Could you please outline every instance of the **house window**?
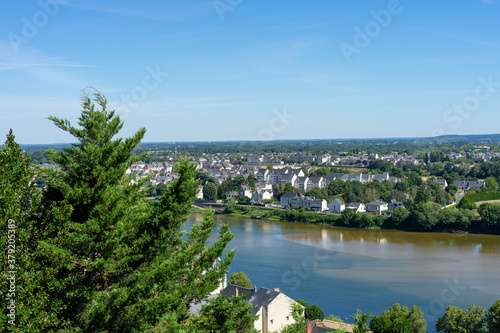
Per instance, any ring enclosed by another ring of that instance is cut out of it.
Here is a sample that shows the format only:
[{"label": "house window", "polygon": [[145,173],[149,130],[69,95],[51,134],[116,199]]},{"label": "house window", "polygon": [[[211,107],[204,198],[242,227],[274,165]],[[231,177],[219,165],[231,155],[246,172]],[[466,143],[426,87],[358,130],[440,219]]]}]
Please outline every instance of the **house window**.
[{"label": "house window", "polygon": [[271,318],[270,323],[273,324],[273,319],[272,320]]},{"label": "house window", "polygon": [[289,316],[286,316],[287,322],[289,320]]}]

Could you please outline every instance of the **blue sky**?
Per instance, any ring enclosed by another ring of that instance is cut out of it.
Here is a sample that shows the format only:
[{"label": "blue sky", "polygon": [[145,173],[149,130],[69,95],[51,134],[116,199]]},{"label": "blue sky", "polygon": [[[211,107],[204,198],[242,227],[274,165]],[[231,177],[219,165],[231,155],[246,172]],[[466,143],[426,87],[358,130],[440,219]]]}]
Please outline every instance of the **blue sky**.
[{"label": "blue sky", "polygon": [[475,134],[500,133],[500,4],[495,0],[429,1],[419,0],[301,1],[225,0],[210,1],[194,0],[159,1],[103,0],[49,0],[43,1],[2,1],[0,16],[0,133],[6,134],[11,127],[19,143],[51,143],[74,142],[73,138],[55,127],[46,117],[53,115],[75,122],[80,113],[80,98],[85,87],[94,85],[126,121],[121,136],[129,136],[142,125],[148,130],[144,141],[181,141],[404,137],[426,137],[441,134]]}]

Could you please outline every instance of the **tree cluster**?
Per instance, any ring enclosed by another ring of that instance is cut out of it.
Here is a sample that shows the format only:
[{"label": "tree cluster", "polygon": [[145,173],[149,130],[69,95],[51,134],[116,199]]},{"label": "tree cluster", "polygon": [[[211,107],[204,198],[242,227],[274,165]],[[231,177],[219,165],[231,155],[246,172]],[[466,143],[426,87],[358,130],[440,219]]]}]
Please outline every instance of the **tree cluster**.
[{"label": "tree cluster", "polygon": [[[0,316],[0,331],[35,332],[253,332],[253,319],[250,306],[242,299],[216,298],[203,308],[200,315],[194,316],[189,313],[190,304],[203,298],[218,287],[220,280],[224,278],[234,257],[234,251],[224,252],[232,236],[227,225],[220,226],[218,239],[209,246],[208,240],[214,228],[215,223],[210,213],[188,232],[183,229],[198,189],[196,166],[182,159],[176,167],[179,177],[167,187],[159,200],[145,200],[142,188],[147,178],[134,185],[130,181],[135,175],[126,176],[126,169],[143,157],[132,154],[144,135],[145,129],[141,128],[132,137],[124,139],[115,138],[124,124],[119,117],[107,109],[107,100],[98,93],[93,98],[83,95],[81,116],[76,127],[64,119],[48,117],[56,126],[72,135],[78,142],[59,151],[52,150],[47,153],[61,170],[38,170],[48,180],[48,188],[42,191],[36,189],[33,182],[35,170],[30,167],[30,158],[23,154],[11,131],[0,151],[0,228],[2,248],[6,248],[7,221],[14,221],[16,241],[15,249],[17,277],[15,326],[8,324],[10,311],[4,308]],[[1,251],[3,272],[13,269],[8,267],[7,252]],[[4,279],[1,284],[4,291],[7,286]]]}]

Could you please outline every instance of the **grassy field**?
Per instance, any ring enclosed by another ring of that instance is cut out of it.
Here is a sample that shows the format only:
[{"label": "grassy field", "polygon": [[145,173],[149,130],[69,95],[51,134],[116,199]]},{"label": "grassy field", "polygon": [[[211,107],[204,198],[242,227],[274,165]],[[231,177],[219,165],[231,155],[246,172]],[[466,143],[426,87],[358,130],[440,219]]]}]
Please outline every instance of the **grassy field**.
[{"label": "grassy field", "polygon": [[474,203],[479,207],[481,205],[485,203],[500,203],[500,200],[491,200],[487,201],[481,201]]}]

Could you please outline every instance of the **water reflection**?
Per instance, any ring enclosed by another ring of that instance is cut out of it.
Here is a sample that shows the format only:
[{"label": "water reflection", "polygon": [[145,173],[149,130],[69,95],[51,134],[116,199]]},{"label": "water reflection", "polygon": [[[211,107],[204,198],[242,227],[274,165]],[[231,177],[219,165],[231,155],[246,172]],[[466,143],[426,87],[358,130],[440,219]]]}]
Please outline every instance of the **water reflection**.
[{"label": "water reflection", "polygon": [[[256,220],[224,215],[215,215],[217,223],[227,223],[235,236],[227,248],[236,250],[236,257],[231,266],[231,272],[244,271],[255,285],[267,287],[277,287],[294,299],[301,298],[310,303],[315,302],[328,314],[334,314],[349,318],[357,308],[378,315],[396,302],[410,306],[416,305],[421,308],[429,321],[428,332],[434,332],[433,323],[445,310],[433,311],[431,306],[447,287],[449,282],[457,281],[461,287],[461,292],[452,303],[443,304],[466,308],[473,304],[489,307],[500,297],[500,236],[402,232],[390,230],[364,230],[263,220]],[[191,224],[200,222],[203,215],[193,214],[187,224],[187,229]],[[214,233],[210,241],[215,241],[218,233]],[[321,257],[317,256],[316,251],[320,251]]]},{"label": "water reflection", "polygon": [[500,237],[491,235],[454,234],[432,233],[417,233],[396,231],[374,230],[355,230],[344,228],[338,228],[325,226],[323,230],[319,231],[306,231],[299,233],[292,233],[284,234],[283,237],[289,240],[303,243],[314,244],[325,244],[325,240],[329,240],[331,244],[347,242],[365,242],[377,244],[411,245],[428,249],[435,249],[452,248],[455,250],[472,251],[483,254],[496,254],[500,253]]}]

